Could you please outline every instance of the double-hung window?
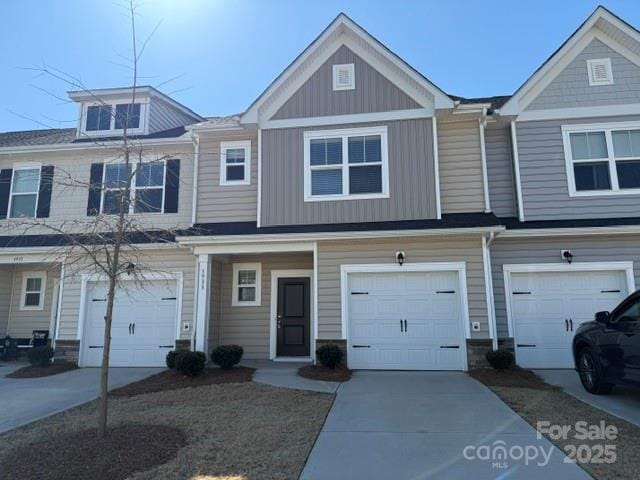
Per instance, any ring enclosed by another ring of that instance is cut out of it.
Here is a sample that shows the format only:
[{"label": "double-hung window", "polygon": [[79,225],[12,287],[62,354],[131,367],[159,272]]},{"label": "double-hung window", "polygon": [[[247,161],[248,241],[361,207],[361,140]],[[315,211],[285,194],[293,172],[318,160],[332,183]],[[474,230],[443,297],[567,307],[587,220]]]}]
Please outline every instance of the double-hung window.
[{"label": "double-hung window", "polygon": [[10,213],[9,218],[34,218],[36,215],[41,169],[40,167],[27,167],[23,168],[14,168],[11,186]]},{"label": "double-hung window", "polygon": [[146,105],[142,103],[132,103],[103,103],[96,105],[86,105],[84,113],[83,133],[90,135],[102,135],[106,133],[122,133],[125,127],[129,130],[129,133],[136,134],[142,133],[144,129],[143,120],[146,110]]},{"label": "double-hung window", "polygon": [[261,303],[261,263],[239,263],[233,265],[233,281],[232,306],[259,306]]},{"label": "double-hung window", "polygon": [[122,202],[128,202],[129,198],[127,194],[127,184],[131,175],[131,164],[127,170],[126,164],[114,163],[112,164],[104,164],[103,185],[102,214],[119,214]]},{"label": "double-hung window", "polygon": [[354,129],[329,131],[312,131],[304,133],[305,187],[304,191],[305,201],[341,200],[346,199],[385,198],[389,197],[387,127],[371,127]]},{"label": "double-hung window", "polygon": [[[151,162],[130,164],[128,170],[123,163],[104,164],[102,214],[119,214],[121,202],[127,200],[130,206],[128,213],[163,213],[166,177],[166,161],[152,161]],[[130,190],[128,193],[126,188],[129,177],[132,177]]]},{"label": "double-hung window", "polygon": [[26,272],[23,274],[22,285],[22,297],[20,305],[20,310],[42,310],[44,306],[44,302],[46,279],[46,272]]},{"label": "double-hung window", "polygon": [[629,123],[625,122],[600,125],[568,125],[562,127],[570,195],[575,196],[610,195],[615,194],[640,194],[640,123]]},{"label": "double-hung window", "polygon": [[164,161],[157,161],[148,163],[140,164],[136,170],[134,194],[135,195],[134,210],[135,213],[161,213],[163,209],[165,186],[165,167],[166,165]]},{"label": "double-hung window", "polygon": [[220,147],[220,185],[250,185],[250,165],[251,141],[238,141],[236,142],[221,142]]}]

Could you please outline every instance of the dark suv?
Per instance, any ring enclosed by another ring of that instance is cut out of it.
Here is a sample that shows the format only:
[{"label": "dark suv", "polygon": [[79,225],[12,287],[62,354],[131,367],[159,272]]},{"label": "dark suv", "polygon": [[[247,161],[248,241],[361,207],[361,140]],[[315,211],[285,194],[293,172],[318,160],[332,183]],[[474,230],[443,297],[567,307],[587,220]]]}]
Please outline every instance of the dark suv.
[{"label": "dark suv", "polygon": [[575,364],[583,386],[589,392],[595,394],[609,394],[615,384],[620,384],[640,386],[640,289],[623,301],[611,312],[597,312],[594,321],[586,322],[579,327],[573,340],[573,353]]}]

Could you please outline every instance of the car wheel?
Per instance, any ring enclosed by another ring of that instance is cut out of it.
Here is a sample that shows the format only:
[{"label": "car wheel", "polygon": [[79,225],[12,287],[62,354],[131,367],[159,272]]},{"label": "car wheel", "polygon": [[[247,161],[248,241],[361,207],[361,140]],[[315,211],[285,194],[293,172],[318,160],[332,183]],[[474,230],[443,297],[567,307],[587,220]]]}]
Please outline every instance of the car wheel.
[{"label": "car wheel", "polygon": [[585,347],[579,352],[578,361],[578,371],[581,382],[584,388],[590,393],[598,395],[605,395],[610,393],[613,388],[613,384],[606,382],[602,366],[590,347]]}]

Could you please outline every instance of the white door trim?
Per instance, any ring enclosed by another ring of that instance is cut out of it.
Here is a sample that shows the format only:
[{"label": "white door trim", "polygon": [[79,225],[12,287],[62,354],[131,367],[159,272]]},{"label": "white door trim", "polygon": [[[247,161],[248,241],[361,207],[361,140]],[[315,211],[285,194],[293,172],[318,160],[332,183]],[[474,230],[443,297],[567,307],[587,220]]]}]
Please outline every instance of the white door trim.
[{"label": "white door trim", "polygon": [[[174,318],[176,335],[175,340],[180,338],[180,333],[182,305],[183,279],[183,272],[147,272],[140,276],[121,278],[120,281],[140,281],[142,276],[144,281],[176,280],[176,314]],[[103,274],[83,274],[81,277],[81,295],[77,334],[77,338],[80,342],[79,363],[80,368],[84,366],[84,358],[85,354],[84,341],[84,334],[86,318],[88,283],[93,282],[107,281],[109,279]]]},{"label": "white door trim", "polygon": [[[269,359],[273,360],[277,359],[277,320],[278,278],[299,277],[306,277],[310,279],[310,297],[311,301],[310,310],[310,329],[309,327],[310,336],[309,340],[310,344],[310,357],[315,359],[315,345],[317,324],[316,311],[316,301],[314,288],[315,280],[314,270],[310,269],[289,269],[285,270],[271,270],[271,282],[270,286],[271,294],[270,321],[270,334]],[[301,361],[308,360],[308,357],[301,357]]]},{"label": "white door trim", "polygon": [[349,296],[348,287],[348,275],[354,273],[391,273],[414,272],[457,272],[460,291],[460,307],[463,339],[461,338],[463,364],[460,368],[464,371],[468,370],[466,339],[470,338],[470,332],[466,274],[466,262],[438,262],[436,263],[407,263],[403,265],[395,264],[351,264],[341,265],[341,321],[342,339],[346,339],[347,353],[351,347],[348,328],[348,300]]},{"label": "white door trim", "polygon": [[517,349],[517,341],[515,334],[512,305],[511,284],[511,273],[530,273],[553,272],[567,273],[574,272],[618,271],[625,272],[627,283],[628,294],[632,293],[635,289],[635,281],[632,261],[621,261],[619,262],[583,262],[570,264],[566,263],[517,264],[504,264],[503,267],[505,300],[507,316],[508,332],[509,337],[513,338],[514,350],[516,361],[518,356]]}]

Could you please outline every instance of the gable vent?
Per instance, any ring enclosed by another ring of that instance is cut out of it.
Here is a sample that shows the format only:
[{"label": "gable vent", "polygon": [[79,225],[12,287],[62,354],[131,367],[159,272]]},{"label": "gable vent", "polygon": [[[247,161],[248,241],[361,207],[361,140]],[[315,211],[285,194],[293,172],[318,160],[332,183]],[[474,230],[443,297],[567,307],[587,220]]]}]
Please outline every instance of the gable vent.
[{"label": "gable vent", "polygon": [[589,86],[608,85],[613,84],[611,60],[608,58],[603,59],[597,59],[587,60],[587,64],[589,80]]},{"label": "gable vent", "polygon": [[355,89],[354,64],[344,64],[340,65],[333,65],[333,90],[348,90]]}]

